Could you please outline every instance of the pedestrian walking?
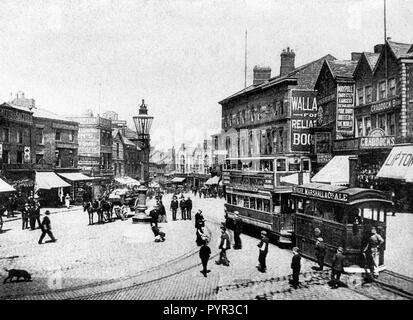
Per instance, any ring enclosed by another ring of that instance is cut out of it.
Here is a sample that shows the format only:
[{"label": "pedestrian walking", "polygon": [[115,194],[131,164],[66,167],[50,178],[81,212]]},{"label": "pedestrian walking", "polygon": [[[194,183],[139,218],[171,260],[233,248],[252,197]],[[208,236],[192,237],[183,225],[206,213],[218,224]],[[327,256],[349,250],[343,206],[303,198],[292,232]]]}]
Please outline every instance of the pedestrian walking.
[{"label": "pedestrian walking", "polygon": [[321,271],[323,270],[325,254],[326,254],[326,250],[324,242],[322,237],[318,237],[315,246],[315,256],[317,260],[319,266],[318,270]]},{"label": "pedestrian walking", "polygon": [[29,203],[29,218],[30,230],[35,230],[36,216],[36,206],[33,197],[31,196],[28,201]]},{"label": "pedestrian walking", "polygon": [[196,242],[198,246],[200,246],[206,241],[207,237],[207,236],[205,233],[205,220],[202,219],[199,223],[197,228],[196,231]]},{"label": "pedestrian walking", "polygon": [[379,274],[378,270],[379,262],[379,258],[380,248],[384,243],[384,241],[382,237],[377,233],[377,229],[373,226],[371,229],[371,235],[368,240],[367,244],[363,251],[363,252],[367,259],[367,263],[369,267],[371,274],[374,278],[378,278]]},{"label": "pedestrian walking", "polygon": [[219,260],[214,262],[218,265],[220,265],[229,266],[230,262],[227,257],[226,251],[230,249],[231,247],[230,239],[225,226],[221,226],[221,232],[222,230],[220,245],[219,244],[220,253]]},{"label": "pedestrian walking", "polygon": [[237,250],[242,248],[242,245],[240,236],[242,232],[243,226],[243,222],[239,215],[239,213],[238,211],[234,211],[234,249]]},{"label": "pedestrian walking", "polygon": [[30,227],[28,226],[30,211],[30,206],[28,202],[24,205],[24,206],[22,210],[21,209],[22,215],[22,230],[28,229]]},{"label": "pedestrian walking", "polygon": [[203,269],[202,268],[201,273],[205,276],[203,277],[207,277],[207,273],[208,273],[211,271],[207,269],[207,265],[211,254],[211,250],[209,246],[208,245],[208,241],[204,241],[204,242],[201,247],[199,253]]},{"label": "pedestrian walking", "polygon": [[199,223],[203,220],[204,220],[204,218],[202,214],[202,210],[199,209],[196,213],[195,216],[195,228],[197,229],[199,227]]},{"label": "pedestrian walking", "polygon": [[188,196],[185,202],[186,216],[187,219],[192,220],[191,214],[192,208],[192,201],[189,196]]},{"label": "pedestrian walking", "polygon": [[345,258],[343,254],[343,249],[342,247],[338,247],[337,251],[333,257],[332,263],[331,284],[333,289],[337,289],[339,285],[341,275],[344,271],[344,260]]},{"label": "pedestrian walking", "polygon": [[177,210],[179,206],[179,203],[176,196],[174,195],[172,200],[171,201],[170,208],[172,212],[172,217],[174,222],[175,221],[177,220],[176,218]]},{"label": "pedestrian walking", "polygon": [[186,202],[183,196],[182,195],[180,202],[181,216],[181,220],[186,220]]},{"label": "pedestrian walking", "polygon": [[35,195],[34,198],[34,219],[36,224],[36,220],[38,224],[38,228],[41,229],[40,212],[40,204],[38,200],[39,196],[37,195]]},{"label": "pedestrian walking", "polygon": [[51,222],[49,218],[50,212],[49,210],[46,210],[45,215],[47,215],[43,218],[42,225],[42,233],[39,239],[38,244],[42,244],[42,242],[46,234],[51,238],[51,242],[56,242],[57,240],[54,236],[51,230]]},{"label": "pedestrian walking", "polygon": [[68,193],[67,195],[66,193],[65,200],[65,205],[68,210],[70,208],[70,204],[71,198]]},{"label": "pedestrian walking", "polygon": [[293,254],[291,265],[292,273],[292,281],[290,282],[295,289],[297,289],[299,286],[299,275],[301,268],[301,258],[300,251],[298,247],[294,247],[292,250]]},{"label": "pedestrian walking", "polygon": [[268,239],[266,231],[261,231],[261,239],[257,246],[259,247],[259,256],[258,258],[259,264],[257,267],[257,268],[260,272],[265,273],[267,268],[266,267],[266,258],[268,251],[269,239]]},{"label": "pedestrian walking", "polygon": [[160,217],[161,217],[160,222],[165,223],[167,223],[167,216],[165,206],[163,204],[161,198],[158,205],[159,209],[159,213]]}]

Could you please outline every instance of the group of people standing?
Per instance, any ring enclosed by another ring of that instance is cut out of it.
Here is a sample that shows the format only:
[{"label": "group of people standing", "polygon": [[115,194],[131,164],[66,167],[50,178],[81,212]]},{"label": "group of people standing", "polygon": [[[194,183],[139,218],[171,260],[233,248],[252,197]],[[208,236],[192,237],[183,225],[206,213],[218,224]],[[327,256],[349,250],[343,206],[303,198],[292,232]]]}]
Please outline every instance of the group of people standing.
[{"label": "group of people standing", "polygon": [[181,193],[180,200],[179,202],[178,199],[176,195],[173,195],[172,202],[171,200],[170,208],[172,212],[172,217],[173,221],[177,221],[177,211],[179,207],[181,211],[181,220],[192,220],[192,214],[191,216],[192,208],[192,201],[189,196],[185,199],[183,195]]}]

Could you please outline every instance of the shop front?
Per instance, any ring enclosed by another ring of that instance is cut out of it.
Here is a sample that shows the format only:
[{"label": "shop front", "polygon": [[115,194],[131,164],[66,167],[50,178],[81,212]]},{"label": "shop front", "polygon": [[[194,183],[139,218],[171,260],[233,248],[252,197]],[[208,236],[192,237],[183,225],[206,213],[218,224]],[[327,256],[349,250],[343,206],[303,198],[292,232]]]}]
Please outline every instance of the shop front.
[{"label": "shop front", "polygon": [[42,207],[57,207],[64,203],[64,198],[66,194],[70,194],[71,185],[58,176],[55,172],[36,172],[35,176],[35,191],[39,197],[39,201]]},{"label": "shop front", "polygon": [[71,185],[71,189],[70,194],[74,204],[81,204],[83,201],[84,194],[86,194],[90,200],[91,196],[91,190],[90,183],[93,179],[81,173],[75,172],[70,173],[58,173],[58,175]]}]

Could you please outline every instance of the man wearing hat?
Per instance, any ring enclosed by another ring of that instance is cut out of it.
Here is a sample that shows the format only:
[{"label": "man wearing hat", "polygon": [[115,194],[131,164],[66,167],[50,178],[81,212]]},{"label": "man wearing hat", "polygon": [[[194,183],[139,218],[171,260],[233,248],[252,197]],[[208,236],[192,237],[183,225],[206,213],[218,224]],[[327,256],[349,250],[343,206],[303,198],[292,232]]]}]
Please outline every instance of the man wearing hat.
[{"label": "man wearing hat", "polygon": [[315,246],[315,256],[319,265],[319,269],[317,270],[323,270],[324,263],[324,259],[326,252],[325,245],[322,237],[318,237]]},{"label": "man wearing hat", "polygon": [[336,254],[334,254],[332,262],[332,274],[331,272],[332,287],[333,289],[337,289],[339,285],[341,275],[344,271],[344,260],[345,258],[343,254],[343,249],[342,247],[338,247]]},{"label": "man wearing hat", "polygon": [[226,228],[223,224],[221,227],[222,234],[221,235],[221,241],[219,246],[220,252],[220,256],[218,261],[214,261],[216,262],[216,264],[220,265],[222,264],[226,266],[229,266],[230,261],[228,259],[225,251],[231,248],[230,239],[228,233],[226,232]]},{"label": "man wearing hat", "polygon": [[179,203],[177,199],[176,195],[174,195],[172,200],[171,201],[170,208],[172,212],[172,217],[173,221],[176,221],[176,217],[178,206],[179,208]]},{"label": "man wearing hat", "polygon": [[242,232],[242,220],[239,215],[239,213],[238,211],[234,211],[234,247],[233,247],[235,250],[243,248],[242,247],[242,245],[240,235]]},{"label": "man wearing hat", "polygon": [[23,209],[22,210],[22,230],[28,229],[29,228],[28,224],[29,220],[30,208],[30,204],[27,202],[26,202]]},{"label": "man wearing hat", "polygon": [[259,264],[257,267],[257,269],[261,272],[266,272],[266,258],[268,251],[269,240],[267,236],[267,232],[265,231],[261,231],[261,239],[257,246],[259,247],[259,256],[258,258]]},{"label": "man wearing hat", "polygon": [[296,290],[299,286],[299,275],[301,268],[301,258],[300,251],[298,247],[294,247],[292,250],[293,254],[291,265],[291,268],[293,272],[292,275],[292,279],[291,283]]},{"label": "man wearing hat", "polygon": [[372,275],[376,278],[377,278],[379,274],[377,270],[377,268],[379,265],[379,251],[380,247],[384,244],[384,239],[377,233],[377,229],[373,226],[371,230],[371,235],[365,248],[363,251],[364,254],[367,254],[367,259],[371,272]]},{"label": "man wearing hat", "polygon": [[42,227],[42,233],[38,242],[40,244],[42,244],[42,242],[46,234],[51,238],[51,242],[56,242],[56,240],[51,230],[51,222],[49,218],[50,212],[48,209],[45,213],[46,215],[43,219],[41,227]]},{"label": "man wearing hat", "polygon": [[199,223],[203,220],[204,220],[204,218],[202,214],[202,210],[199,209],[196,213],[195,216],[195,228],[197,229],[199,227]]}]

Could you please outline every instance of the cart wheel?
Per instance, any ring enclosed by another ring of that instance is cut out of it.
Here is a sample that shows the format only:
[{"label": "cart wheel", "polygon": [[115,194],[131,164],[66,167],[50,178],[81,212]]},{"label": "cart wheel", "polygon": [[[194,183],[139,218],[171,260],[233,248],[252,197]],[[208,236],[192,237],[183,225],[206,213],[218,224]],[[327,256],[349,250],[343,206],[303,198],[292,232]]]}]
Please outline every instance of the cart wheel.
[{"label": "cart wheel", "polygon": [[3,219],[0,215],[0,231],[2,231],[3,225]]}]

